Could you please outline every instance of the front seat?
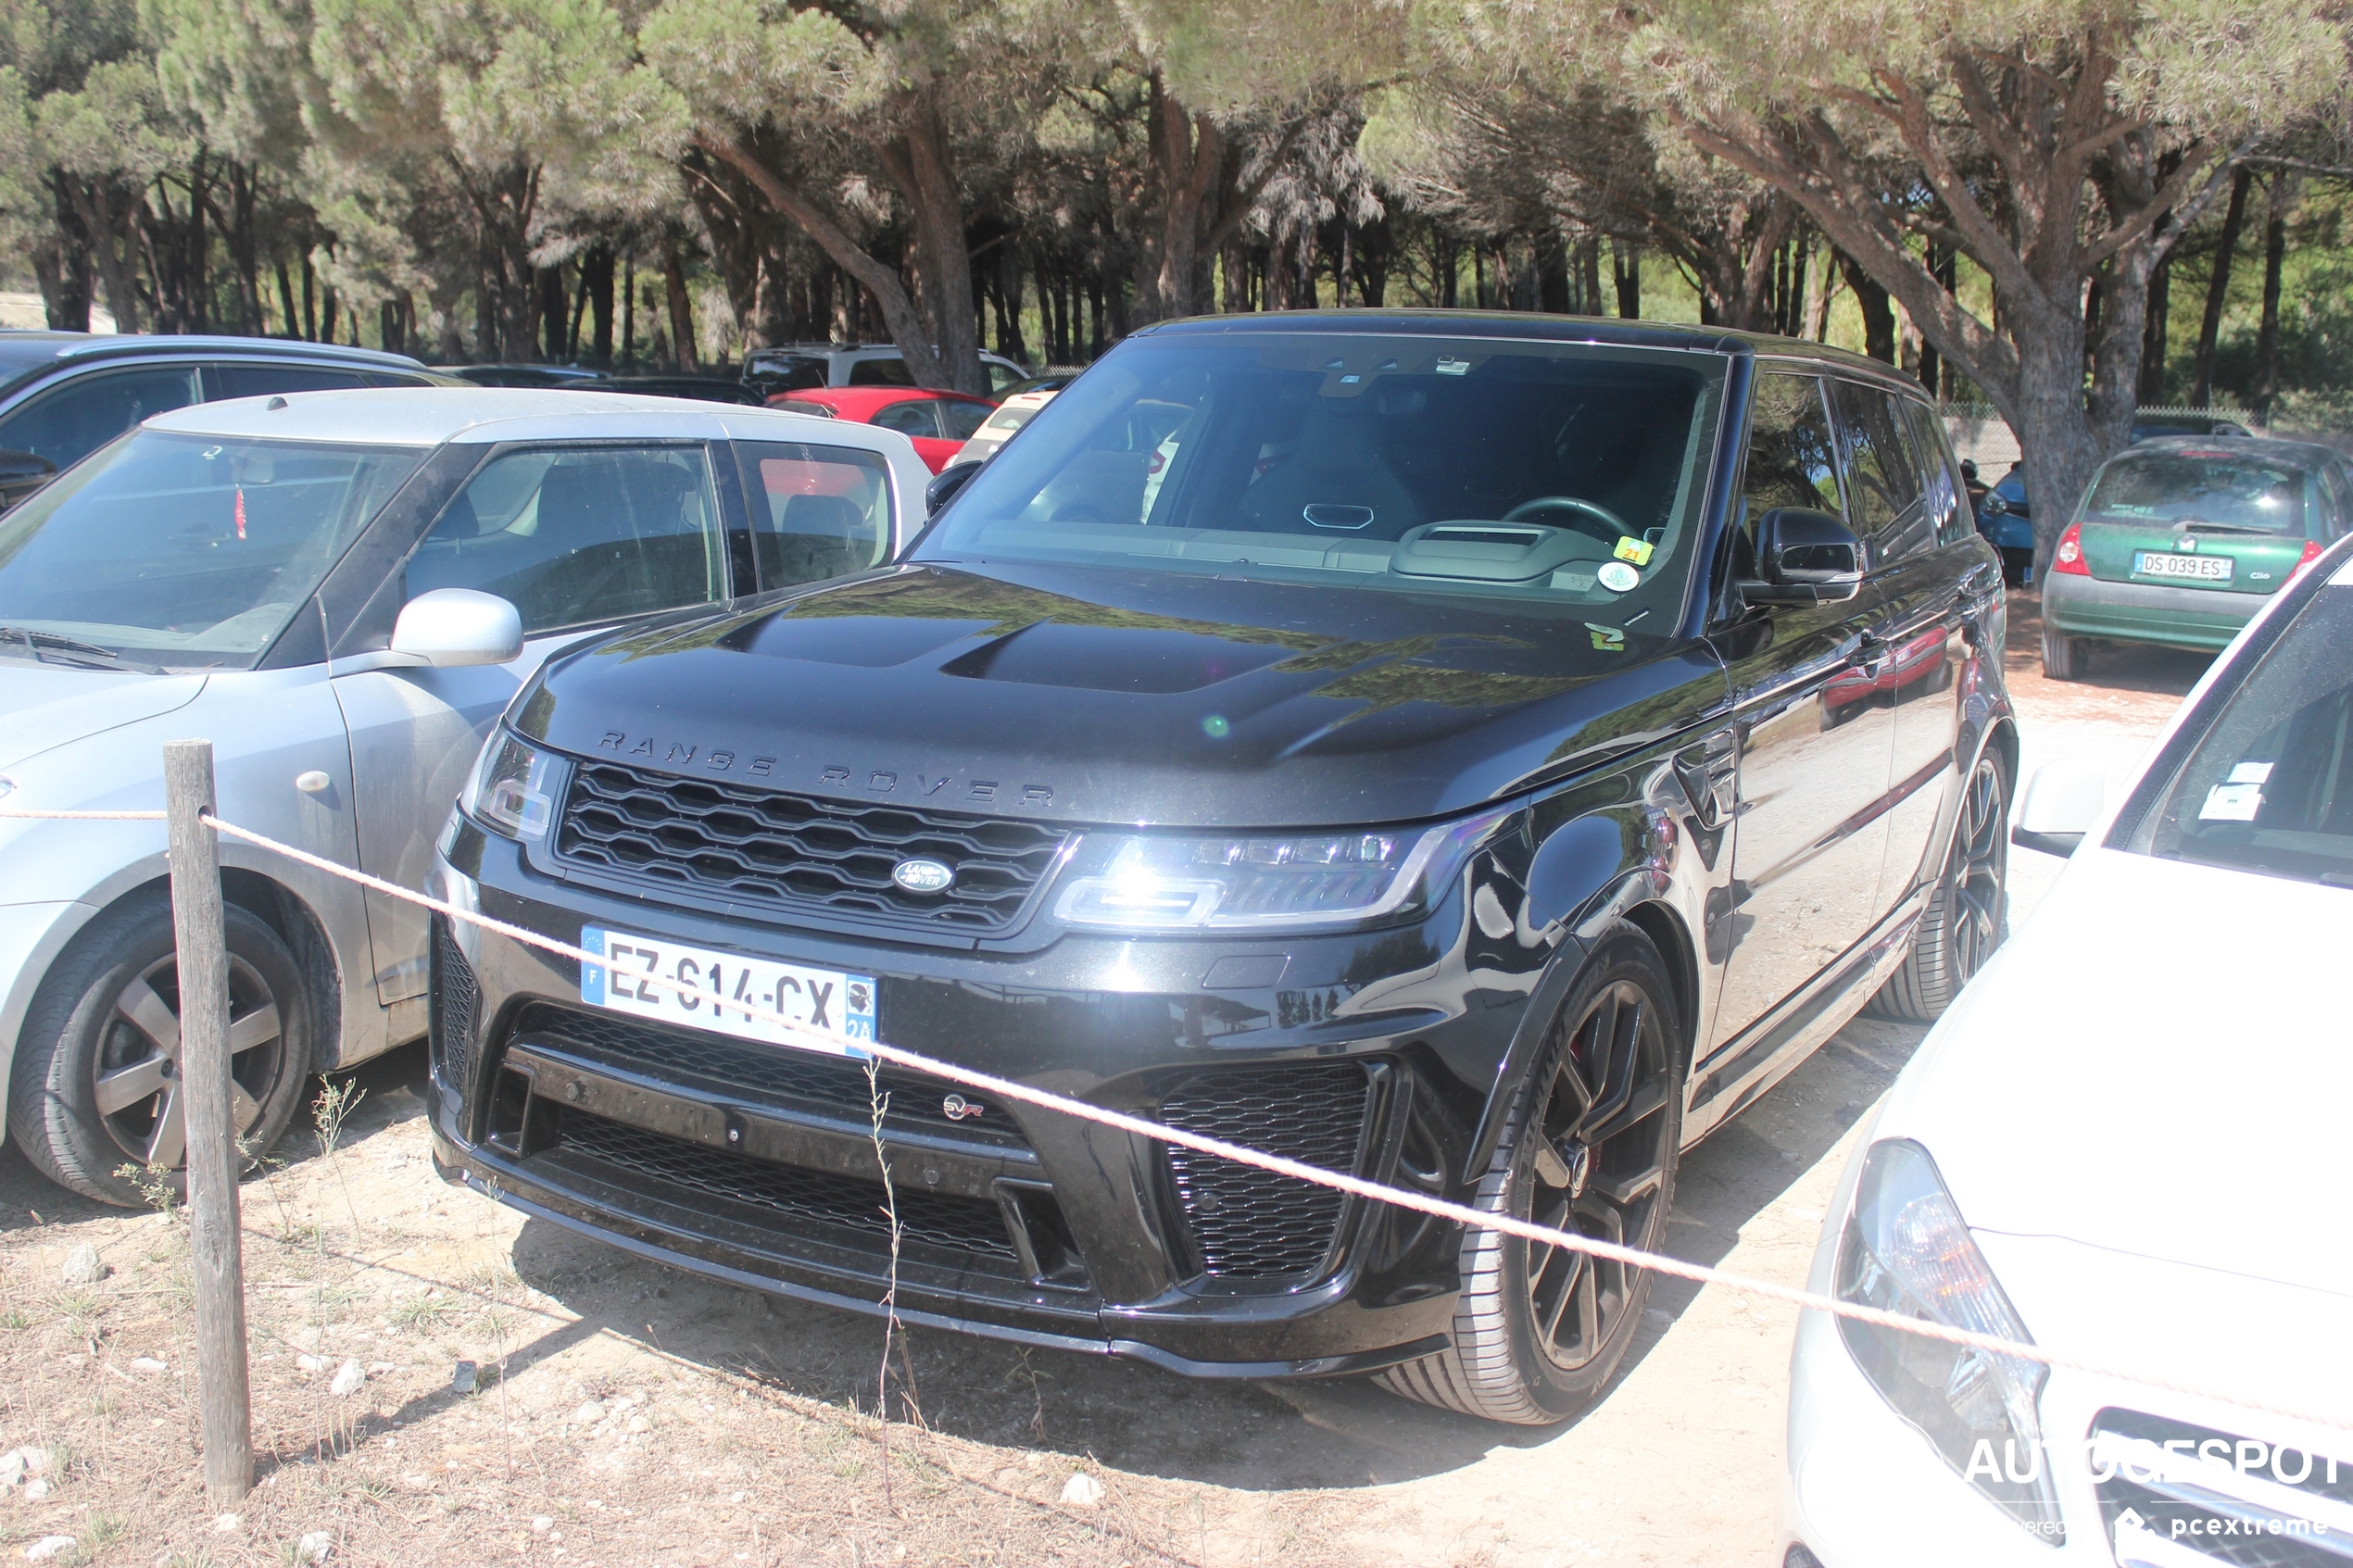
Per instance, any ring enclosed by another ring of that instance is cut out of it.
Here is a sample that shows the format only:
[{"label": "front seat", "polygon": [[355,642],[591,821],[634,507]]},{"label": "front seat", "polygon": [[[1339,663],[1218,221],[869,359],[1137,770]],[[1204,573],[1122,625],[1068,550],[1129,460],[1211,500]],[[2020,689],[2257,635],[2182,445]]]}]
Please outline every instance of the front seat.
[{"label": "front seat", "polygon": [[[1332,538],[1356,537],[1393,541],[1426,520],[1418,504],[1390,470],[1381,451],[1383,430],[1369,399],[1321,400],[1303,421],[1297,452],[1244,492],[1238,511],[1250,526],[1261,532],[1305,533]],[[1310,507],[1327,526],[1309,521]]]}]

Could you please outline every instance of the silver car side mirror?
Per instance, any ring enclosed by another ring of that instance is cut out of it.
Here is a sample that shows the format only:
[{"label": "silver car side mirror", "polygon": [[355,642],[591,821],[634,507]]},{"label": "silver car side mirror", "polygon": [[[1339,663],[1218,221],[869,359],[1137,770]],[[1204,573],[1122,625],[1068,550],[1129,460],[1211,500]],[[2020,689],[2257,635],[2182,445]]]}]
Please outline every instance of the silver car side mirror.
[{"label": "silver car side mirror", "polygon": [[2048,762],[2036,770],[2019,806],[2012,831],[2012,842],[2020,847],[2062,857],[2071,855],[2098,821],[2105,804],[2105,770],[2097,763],[2078,759]]},{"label": "silver car side mirror", "polygon": [[393,653],[413,657],[434,668],[447,668],[507,663],[522,655],[523,637],[519,610],[505,598],[473,590],[443,587],[412,598],[399,612],[389,647]]}]

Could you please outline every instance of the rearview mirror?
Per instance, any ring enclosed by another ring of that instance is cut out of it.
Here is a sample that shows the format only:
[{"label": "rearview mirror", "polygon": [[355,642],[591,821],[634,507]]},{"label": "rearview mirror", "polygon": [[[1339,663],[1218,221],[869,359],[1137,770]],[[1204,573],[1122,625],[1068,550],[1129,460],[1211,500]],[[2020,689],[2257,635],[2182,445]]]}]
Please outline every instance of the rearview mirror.
[{"label": "rearview mirror", "polygon": [[1853,598],[1860,587],[1864,555],[1862,543],[1842,520],[1823,511],[1784,507],[1765,512],[1758,521],[1755,551],[1760,580],[1738,583],[1744,603],[1812,605]]},{"label": "rearview mirror", "polygon": [[2035,771],[2020,804],[2012,831],[2012,842],[2020,847],[2063,857],[2071,855],[2099,819],[2105,801],[2105,771],[2099,764],[2072,759],[2045,764]]},{"label": "rearview mirror", "polygon": [[434,668],[448,668],[506,663],[521,656],[523,637],[519,612],[511,603],[501,597],[474,590],[445,588],[429,591],[409,601],[399,613],[389,646],[392,653],[412,657]]},{"label": "rearview mirror", "polygon": [[979,461],[950,464],[927,483],[925,494],[927,518],[937,513],[978,473],[983,464]]}]

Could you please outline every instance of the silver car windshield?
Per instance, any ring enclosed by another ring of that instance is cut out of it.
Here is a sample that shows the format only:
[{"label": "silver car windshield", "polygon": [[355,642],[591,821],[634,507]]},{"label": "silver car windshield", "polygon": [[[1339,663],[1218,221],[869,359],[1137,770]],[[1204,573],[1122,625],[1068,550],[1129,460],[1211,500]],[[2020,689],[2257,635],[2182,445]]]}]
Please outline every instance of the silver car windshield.
[{"label": "silver car windshield", "polygon": [[253,668],[366,523],[422,461],[422,450],[195,436],[142,430],[89,458],[0,521],[0,655],[30,654],[45,639],[64,639],[138,663],[179,669]]},{"label": "silver car windshield", "polygon": [[1722,403],[1725,358],[1703,353],[1474,337],[1253,332],[1244,337],[1132,339],[1059,395],[975,477],[914,552],[914,559],[1052,561],[1518,600],[1610,610],[1613,622],[1673,622],[1688,579]]}]

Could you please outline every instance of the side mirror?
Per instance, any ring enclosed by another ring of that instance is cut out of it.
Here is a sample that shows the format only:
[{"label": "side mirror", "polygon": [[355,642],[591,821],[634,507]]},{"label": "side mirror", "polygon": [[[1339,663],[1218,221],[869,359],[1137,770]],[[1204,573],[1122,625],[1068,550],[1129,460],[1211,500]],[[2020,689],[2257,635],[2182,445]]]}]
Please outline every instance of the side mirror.
[{"label": "side mirror", "polygon": [[506,663],[522,655],[523,637],[519,611],[509,600],[474,590],[447,588],[432,590],[410,600],[398,614],[389,647],[394,654],[410,656],[435,669]]},{"label": "side mirror", "polygon": [[36,491],[57,473],[56,464],[47,458],[29,452],[0,448],[0,506],[8,506]]},{"label": "side mirror", "polygon": [[1761,581],[1740,583],[1741,596],[1749,604],[1814,604],[1843,601],[1854,597],[1862,583],[1863,544],[1843,521],[1827,513],[1805,508],[1784,508],[1766,511],[1759,520],[1755,551]]},{"label": "side mirror", "polygon": [[980,470],[983,465],[980,461],[952,463],[928,482],[925,491],[926,517],[937,515]]},{"label": "side mirror", "polygon": [[2007,500],[1997,493],[1990,492],[1979,502],[1978,510],[1982,518],[1992,519],[2007,515],[2009,509]]},{"label": "side mirror", "polygon": [[2012,842],[2020,847],[2063,857],[2071,855],[2099,819],[2105,801],[2105,771],[2099,764],[2082,760],[2063,760],[2045,764],[2035,771],[2020,804],[2012,830]]}]

